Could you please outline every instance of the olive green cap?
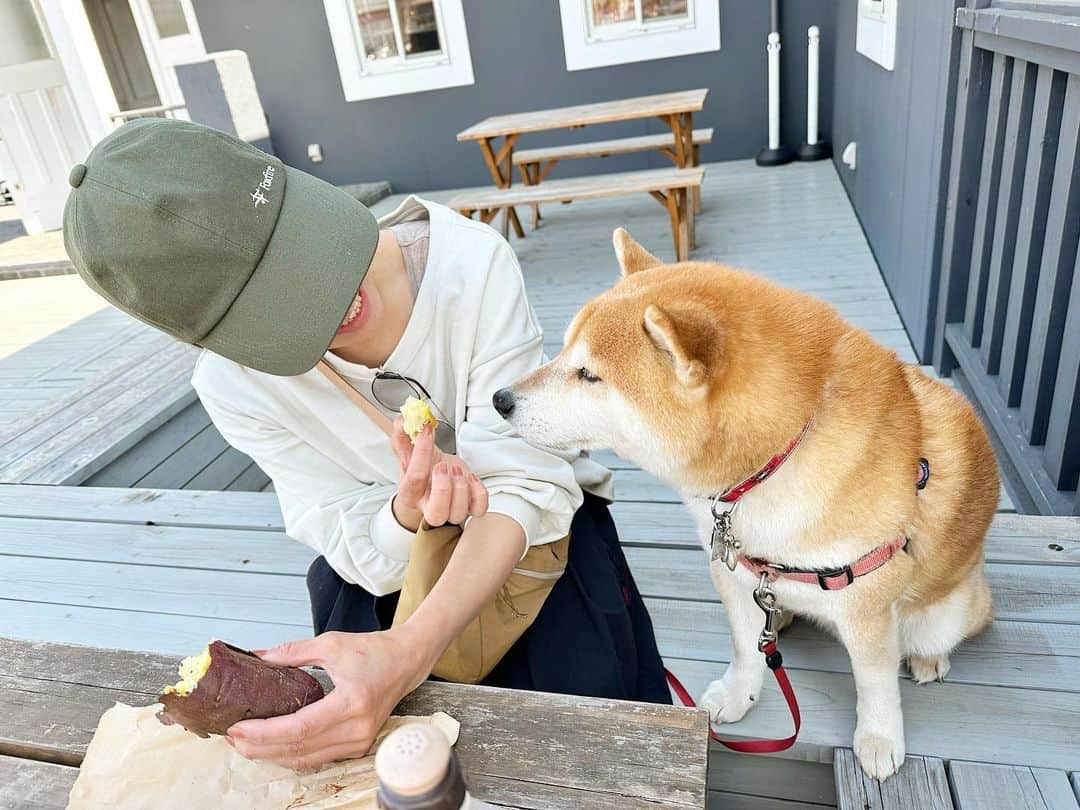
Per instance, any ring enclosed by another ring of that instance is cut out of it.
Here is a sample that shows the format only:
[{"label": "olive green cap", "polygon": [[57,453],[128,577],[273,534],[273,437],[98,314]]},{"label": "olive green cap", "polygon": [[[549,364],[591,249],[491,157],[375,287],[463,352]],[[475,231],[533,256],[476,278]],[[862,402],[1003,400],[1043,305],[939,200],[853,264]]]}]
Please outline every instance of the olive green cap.
[{"label": "olive green cap", "polygon": [[182,341],[200,346],[251,368],[277,375],[295,375],[311,370],[327,350],[367,272],[378,242],[378,225],[369,210],[345,192],[220,131],[186,121],[150,118],[128,122],[97,144],[84,163],[73,167],[63,225],[64,243],[71,260],[88,285],[120,309]]}]

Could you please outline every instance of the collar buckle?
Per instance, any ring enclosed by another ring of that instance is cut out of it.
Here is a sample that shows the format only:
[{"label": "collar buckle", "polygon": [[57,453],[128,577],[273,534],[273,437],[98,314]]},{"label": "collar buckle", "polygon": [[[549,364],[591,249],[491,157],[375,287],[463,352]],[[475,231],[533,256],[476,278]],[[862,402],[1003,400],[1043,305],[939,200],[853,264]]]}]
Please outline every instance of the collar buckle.
[{"label": "collar buckle", "polygon": [[[824,590],[837,590],[852,584],[855,578],[854,573],[850,565],[846,565],[838,568],[821,570],[816,571],[817,578],[819,586]],[[830,587],[827,580],[834,579],[840,576],[846,577],[846,582],[838,588]]]}]

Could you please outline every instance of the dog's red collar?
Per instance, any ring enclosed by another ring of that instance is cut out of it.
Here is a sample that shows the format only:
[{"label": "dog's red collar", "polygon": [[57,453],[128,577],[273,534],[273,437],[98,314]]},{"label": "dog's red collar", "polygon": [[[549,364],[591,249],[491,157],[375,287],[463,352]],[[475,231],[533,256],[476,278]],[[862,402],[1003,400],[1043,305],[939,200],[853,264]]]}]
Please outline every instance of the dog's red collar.
[{"label": "dog's red collar", "polygon": [[763,467],[740,483],[715,496],[715,500],[725,503],[734,503],[755,487],[766,480],[775,472],[800,444],[808,431],[813,421],[813,416],[806,423],[801,431],[782,452],[769,459]]}]

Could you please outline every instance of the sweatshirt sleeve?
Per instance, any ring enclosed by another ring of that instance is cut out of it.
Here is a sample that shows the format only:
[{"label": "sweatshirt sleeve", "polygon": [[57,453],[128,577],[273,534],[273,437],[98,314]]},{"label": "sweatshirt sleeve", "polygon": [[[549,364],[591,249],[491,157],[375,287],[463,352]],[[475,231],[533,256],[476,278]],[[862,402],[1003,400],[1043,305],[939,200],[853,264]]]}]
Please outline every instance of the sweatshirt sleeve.
[{"label": "sweatshirt sleeve", "polygon": [[230,445],[250,456],[272,480],[280,503],[287,534],[323,555],[332,568],[346,581],[359,585],[376,596],[398,591],[403,583],[413,534],[396,523],[390,508],[390,502],[396,490],[394,485],[361,481],[291,432],[271,421],[246,414],[215,397],[197,384],[201,400],[215,425]]},{"label": "sweatshirt sleeve", "polygon": [[489,511],[507,515],[523,526],[529,546],[556,541],[569,533],[572,517],[584,499],[567,455],[535,447],[517,436],[491,405],[494,392],[509,385],[544,362],[542,332],[527,301],[521,271],[511,249],[503,241],[494,252],[492,267],[485,284],[469,375],[465,419],[460,426],[457,439],[458,453],[487,486],[490,494]]}]

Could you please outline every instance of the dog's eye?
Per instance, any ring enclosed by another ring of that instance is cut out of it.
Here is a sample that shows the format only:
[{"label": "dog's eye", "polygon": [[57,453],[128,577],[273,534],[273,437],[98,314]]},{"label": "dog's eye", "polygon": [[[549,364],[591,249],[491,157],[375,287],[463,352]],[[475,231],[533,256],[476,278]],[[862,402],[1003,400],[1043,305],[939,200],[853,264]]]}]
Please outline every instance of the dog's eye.
[{"label": "dog's eye", "polygon": [[591,383],[599,382],[600,378],[591,373],[586,367],[580,367],[577,372],[577,376],[582,380]]}]

